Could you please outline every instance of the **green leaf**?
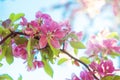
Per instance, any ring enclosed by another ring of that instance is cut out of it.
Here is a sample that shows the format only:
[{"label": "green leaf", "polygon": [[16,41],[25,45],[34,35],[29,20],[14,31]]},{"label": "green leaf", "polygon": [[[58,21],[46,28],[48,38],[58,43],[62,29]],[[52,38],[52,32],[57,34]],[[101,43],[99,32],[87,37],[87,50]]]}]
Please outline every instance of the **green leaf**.
[{"label": "green leaf", "polygon": [[64,58],[61,58],[58,62],[58,65],[60,65],[69,59]]},{"label": "green leaf", "polygon": [[13,80],[12,77],[7,74],[2,74],[4,75],[0,75],[0,80]]},{"label": "green leaf", "polygon": [[111,52],[110,55],[113,59],[114,58],[118,56],[120,56],[120,54],[115,52]]},{"label": "green leaf", "polygon": [[74,52],[76,56],[78,52],[78,49],[74,48]]},{"label": "green leaf", "polygon": [[69,38],[72,38],[78,40],[78,36],[76,34],[72,33],[68,34],[65,38],[62,39],[65,40]]},{"label": "green leaf", "polygon": [[83,43],[78,41],[70,41],[70,45],[74,48],[79,49],[85,49],[85,47]]},{"label": "green leaf", "polygon": [[14,38],[15,40],[15,42],[17,45],[26,43],[28,40],[24,37],[20,37],[18,36]]},{"label": "green leaf", "polygon": [[14,20],[12,21],[16,21],[20,19],[20,18],[24,16],[24,13],[19,13],[14,16]]},{"label": "green leaf", "polygon": [[22,80],[22,76],[20,75],[18,79],[18,80]]},{"label": "green leaf", "polygon": [[1,35],[3,31],[3,27],[0,27],[0,33]]},{"label": "green leaf", "polygon": [[44,69],[47,74],[51,77],[53,77],[53,72],[54,74],[53,70],[50,65],[47,61],[43,61],[44,63]]},{"label": "green leaf", "polygon": [[2,65],[4,64],[0,63],[0,67],[4,66]]},{"label": "green leaf", "polygon": [[11,13],[9,17],[9,18],[13,23],[15,15],[14,13],[13,13]]},{"label": "green leaf", "polygon": [[80,60],[84,62],[86,64],[90,64],[91,63],[89,59],[86,57],[80,57]]},{"label": "green leaf", "polygon": [[9,17],[9,18],[12,22],[12,23],[18,20],[25,15],[23,14],[25,13],[20,13],[16,14],[12,13],[11,14]]},{"label": "green leaf", "polygon": [[109,38],[114,38],[119,39],[119,34],[116,32],[112,32],[106,37]]},{"label": "green leaf", "polygon": [[28,41],[27,48],[28,58],[27,56],[28,66],[31,67],[33,66],[33,55],[31,53],[31,48],[32,50],[31,45],[31,37]]},{"label": "green leaf", "polygon": [[106,76],[101,79],[102,80],[113,80],[113,77],[115,76]]},{"label": "green leaf", "polygon": [[117,76],[114,76],[113,80],[120,80],[120,76],[116,75]]},{"label": "green leaf", "polygon": [[7,46],[3,44],[1,47],[2,47],[2,54],[0,56],[0,61],[4,58],[7,50]]},{"label": "green leaf", "polygon": [[12,47],[10,46],[8,46],[6,51],[5,58],[6,56],[6,60],[8,64],[12,64],[14,60],[12,52]]}]

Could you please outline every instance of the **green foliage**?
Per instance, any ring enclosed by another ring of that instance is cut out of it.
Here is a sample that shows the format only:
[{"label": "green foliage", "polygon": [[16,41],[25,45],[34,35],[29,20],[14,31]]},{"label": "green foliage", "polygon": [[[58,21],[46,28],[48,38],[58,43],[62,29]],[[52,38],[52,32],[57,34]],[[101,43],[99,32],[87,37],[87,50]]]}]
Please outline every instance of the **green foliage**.
[{"label": "green foliage", "polygon": [[58,61],[58,65],[60,65],[69,59],[65,58],[62,58]]},{"label": "green foliage", "polygon": [[12,47],[10,46],[8,46],[6,51],[5,58],[6,56],[6,60],[8,64],[12,64],[14,60],[12,53]]},{"label": "green foliage", "polygon": [[44,60],[43,63],[44,61],[44,69],[47,74],[51,77],[53,77],[53,72],[54,74],[53,70],[50,65],[49,62]]},{"label": "green foliage", "polygon": [[111,52],[110,55],[113,59],[114,58],[118,56],[120,56],[120,54],[119,53]]},{"label": "green foliage", "polygon": [[89,58],[85,57],[80,57],[80,60],[84,62],[86,64],[90,64],[90,62]]},{"label": "green foliage", "polygon": [[4,66],[2,65],[4,64],[0,63],[0,67]]},{"label": "green foliage", "polygon": [[106,76],[101,79],[102,80],[120,80],[120,76],[116,75],[114,76]]},{"label": "green foliage", "polygon": [[79,49],[85,49],[85,47],[83,43],[79,41],[70,41],[70,45],[74,48]]},{"label": "green foliage", "polygon": [[15,14],[16,13],[11,13],[9,17],[9,18],[12,22],[12,23],[18,20],[25,15],[23,14],[25,13],[21,13]]},{"label": "green foliage", "polygon": [[28,66],[31,67],[33,66],[33,54],[31,54],[31,48],[32,50],[31,43],[31,37],[28,41],[27,46],[27,51],[28,55],[27,58]]},{"label": "green foliage", "polygon": [[0,76],[0,80],[13,80],[12,77],[11,77],[7,74],[3,74],[1,75]]},{"label": "green foliage", "polygon": [[17,36],[13,39],[15,39],[15,42],[17,45],[26,43],[27,42],[29,41],[24,37],[21,37]]},{"label": "green foliage", "polygon": [[109,38],[114,38],[119,39],[119,34],[116,32],[112,32],[106,37]]}]

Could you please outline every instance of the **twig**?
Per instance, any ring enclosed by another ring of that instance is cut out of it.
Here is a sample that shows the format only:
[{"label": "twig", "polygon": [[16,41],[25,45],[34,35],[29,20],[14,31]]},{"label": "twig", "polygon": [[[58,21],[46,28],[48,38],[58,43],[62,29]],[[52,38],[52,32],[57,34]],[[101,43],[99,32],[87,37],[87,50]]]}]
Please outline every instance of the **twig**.
[{"label": "twig", "polygon": [[9,34],[0,41],[0,45],[5,42],[8,38],[14,35],[16,36],[17,34],[22,35],[27,35],[25,33],[19,32],[12,32]]},{"label": "twig", "polygon": [[[87,64],[86,64],[82,61],[74,57],[66,51],[64,49],[60,49],[60,51],[61,51],[67,55],[71,58],[75,60],[76,61],[77,61],[82,64],[91,72],[92,72],[90,68],[89,68]],[[96,80],[99,80],[94,73],[93,75]]]}]

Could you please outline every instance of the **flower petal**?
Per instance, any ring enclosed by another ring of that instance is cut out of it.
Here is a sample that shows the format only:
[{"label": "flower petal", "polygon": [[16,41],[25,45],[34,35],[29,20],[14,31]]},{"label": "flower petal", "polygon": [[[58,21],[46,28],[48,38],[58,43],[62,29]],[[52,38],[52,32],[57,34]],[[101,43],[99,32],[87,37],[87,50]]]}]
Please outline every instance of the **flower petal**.
[{"label": "flower petal", "polygon": [[46,47],[47,43],[47,37],[44,35],[42,35],[39,41],[39,45],[41,49],[42,48]]},{"label": "flower petal", "polygon": [[50,41],[53,47],[56,48],[60,48],[60,44],[59,41],[54,38],[53,37]]},{"label": "flower petal", "polygon": [[58,31],[60,30],[56,31],[53,35],[57,38],[62,39],[65,35],[66,34],[62,31]]}]

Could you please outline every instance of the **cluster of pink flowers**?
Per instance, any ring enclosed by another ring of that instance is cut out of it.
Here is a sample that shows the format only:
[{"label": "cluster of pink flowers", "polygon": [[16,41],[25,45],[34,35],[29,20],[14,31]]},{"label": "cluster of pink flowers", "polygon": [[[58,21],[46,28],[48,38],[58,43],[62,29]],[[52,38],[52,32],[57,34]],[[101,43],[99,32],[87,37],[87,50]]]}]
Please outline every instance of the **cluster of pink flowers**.
[{"label": "cluster of pink flowers", "polygon": [[45,48],[47,45],[48,41],[50,41],[51,45],[56,48],[60,48],[60,40],[65,37],[65,36],[67,33],[69,29],[70,28],[65,26],[69,26],[67,22],[63,23],[58,23],[53,20],[52,19],[48,14],[43,14],[42,12],[38,11],[36,14],[36,19],[30,22],[27,22],[26,18],[23,17],[22,20],[21,25],[24,26],[25,26],[24,33],[28,34],[26,35],[31,35],[33,37],[38,36],[40,38],[39,41],[39,47],[41,48]]},{"label": "cluster of pink flowers", "polygon": [[118,46],[118,40],[114,38],[107,38],[108,34],[106,36],[102,34],[98,35],[100,36],[92,36],[92,38],[88,41],[86,53],[90,55],[90,54],[94,55],[98,55],[98,53],[109,54],[113,52],[118,53],[120,53],[120,46]]},{"label": "cluster of pink flowers", "polygon": [[105,60],[107,61],[103,60],[99,63],[97,63],[93,61],[90,65],[89,65],[92,70],[92,72],[85,70],[86,71],[81,71],[80,73],[80,77],[79,77],[75,75],[76,74],[72,75],[72,80],[95,80],[95,77],[94,79],[93,74],[97,75],[97,77],[102,78],[106,76],[111,76],[115,74],[113,73],[115,70],[115,69],[111,60]]},{"label": "cluster of pink flowers", "polygon": [[28,67],[28,69],[26,70],[30,71],[34,70],[38,68],[42,68],[44,65],[45,64],[41,61],[34,60],[33,62],[33,66],[32,67]]},{"label": "cluster of pink flowers", "polygon": [[18,58],[19,57],[25,60],[27,59],[27,55],[26,46],[25,44],[20,44],[22,45],[13,45],[13,49],[12,49],[13,51],[13,55]]},{"label": "cluster of pink flowers", "polygon": [[99,75],[101,78],[107,76],[113,75],[113,73],[115,70],[114,65],[113,67],[113,62],[110,60],[105,60],[107,61],[103,60],[99,63],[99,64],[93,61],[90,65],[91,69],[95,72],[92,73],[96,74],[95,73],[99,74]]}]

